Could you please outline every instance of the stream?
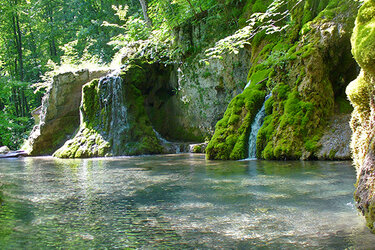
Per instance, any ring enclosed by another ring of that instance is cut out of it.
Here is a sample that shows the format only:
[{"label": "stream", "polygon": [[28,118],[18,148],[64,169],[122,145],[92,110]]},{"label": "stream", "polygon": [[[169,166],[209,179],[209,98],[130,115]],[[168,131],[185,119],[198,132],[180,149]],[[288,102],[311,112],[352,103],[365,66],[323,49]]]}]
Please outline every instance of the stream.
[{"label": "stream", "polygon": [[0,208],[0,249],[43,249],[58,248],[71,249],[142,248],[177,249],[206,248],[267,249],[286,248],[337,249],[352,248],[371,249],[375,244],[375,236],[366,228],[364,218],[357,213],[353,199],[355,171],[350,162],[279,162],[254,160],[250,161],[206,161],[204,155],[179,154],[171,155],[65,160],[49,157],[10,159],[0,159],[0,174],[4,202]]}]

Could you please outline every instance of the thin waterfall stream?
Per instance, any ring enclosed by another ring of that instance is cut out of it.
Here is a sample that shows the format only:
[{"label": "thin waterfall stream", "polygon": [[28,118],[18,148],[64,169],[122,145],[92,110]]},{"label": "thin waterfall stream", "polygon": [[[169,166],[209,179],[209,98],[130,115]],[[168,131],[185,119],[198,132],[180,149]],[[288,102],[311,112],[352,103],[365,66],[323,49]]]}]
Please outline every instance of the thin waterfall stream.
[{"label": "thin waterfall stream", "polygon": [[124,91],[122,80],[119,75],[118,71],[116,71],[100,79],[98,86],[100,90],[100,110],[104,109],[104,114],[100,115],[101,122],[104,129],[108,130],[108,136],[112,142],[114,152],[118,151],[124,138],[124,135],[126,135],[129,128],[127,109],[125,105],[126,101],[124,95]]},{"label": "thin waterfall stream", "polygon": [[249,146],[248,153],[248,159],[256,159],[256,145],[257,135],[264,122],[264,118],[266,117],[265,107],[265,103],[272,95],[273,94],[268,94],[270,95],[267,95],[261,108],[255,117],[253,122],[251,125],[251,129],[248,142]]}]

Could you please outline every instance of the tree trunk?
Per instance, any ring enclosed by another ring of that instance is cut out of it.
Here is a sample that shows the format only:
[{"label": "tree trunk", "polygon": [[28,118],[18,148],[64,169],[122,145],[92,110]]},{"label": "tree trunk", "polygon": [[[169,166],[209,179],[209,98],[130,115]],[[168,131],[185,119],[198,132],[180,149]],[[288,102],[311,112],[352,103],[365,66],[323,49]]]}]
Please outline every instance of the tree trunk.
[{"label": "tree trunk", "polygon": [[15,108],[16,116],[19,117],[18,101],[16,88],[14,87],[12,87],[12,97]]},{"label": "tree trunk", "polygon": [[190,6],[192,10],[194,15],[196,18],[197,20],[198,18],[198,16],[191,2],[189,1],[191,0],[186,0]]},{"label": "tree trunk", "polygon": [[24,76],[23,59],[23,54],[22,47],[23,49],[22,43],[21,32],[20,30],[19,19],[17,15],[16,18],[17,29],[18,37],[18,42],[19,40],[18,47],[19,62],[20,68],[20,80],[22,81],[24,80]]},{"label": "tree trunk", "polygon": [[152,22],[148,15],[148,5],[147,0],[139,0],[140,3],[142,8],[143,14],[146,24],[150,27],[152,27]]},{"label": "tree trunk", "polygon": [[16,48],[18,53],[19,69],[19,73],[20,79],[22,82],[24,77],[23,74],[23,60],[22,45],[21,34],[18,17],[17,15],[13,15],[12,17],[13,27],[13,31],[16,44]]},{"label": "tree trunk", "polygon": [[56,59],[57,55],[57,49],[54,34],[54,26],[53,10],[50,10],[49,8],[48,12],[49,20],[51,24],[51,28],[50,33],[52,34],[51,39],[49,42],[50,53],[51,57],[53,60]]},{"label": "tree trunk", "polygon": [[56,58],[57,56],[57,51],[55,41],[54,37],[53,39],[52,37],[49,43],[50,53],[50,54],[52,58]]},{"label": "tree trunk", "polygon": [[18,93],[17,94],[18,103],[19,117],[24,117],[23,106],[22,108],[23,104],[22,106],[22,100],[19,88],[16,89]]}]

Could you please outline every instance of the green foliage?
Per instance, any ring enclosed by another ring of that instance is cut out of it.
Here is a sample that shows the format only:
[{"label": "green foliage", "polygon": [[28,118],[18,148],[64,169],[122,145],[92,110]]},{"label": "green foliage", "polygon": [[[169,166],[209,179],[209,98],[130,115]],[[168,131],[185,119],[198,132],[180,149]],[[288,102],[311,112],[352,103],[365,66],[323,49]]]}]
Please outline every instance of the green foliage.
[{"label": "green foliage", "polygon": [[8,77],[2,76],[4,77],[0,77],[0,107],[1,111],[0,116],[0,145],[5,145],[12,149],[18,149],[27,137],[34,123],[33,119],[30,116],[30,114],[20,114],[21,111],[17,109],[21,106],[17,104],[22,101],[22,95],[30,101],[26,103],[24,102],[21,104],[28,107],[27,109],[31,110],[38,106],[41,103],[33,102],[32,96],[34,95],[32,90],[28,87],[28,83],[16,81]]},{"label": "green foliage", "polygon": [[268,7],[264,8],[264,2],[259,0],[259,6],[262,5],[258,10],[268,10],[263,13],[256,13],[252,14],[245,27],[239,30],[233,35],[225,38],[217,42],[213,48],[206,50],[206,58],[221,58],[222,53],[231,53],[238,54],[240,49],[248,45],[257,46],[260,40],[266,35],[274,35],[286,30],[289,26],[289,25],[286,21],[290,15],[289,11],[284,10],[288,1],[274,0]]},{"label": "green foliage", "polygon": [[145,21],[137,17],[131,16],[127,16],[128,12],[129,6],[125,5],[124,7],[120,5],[119,7],[113,6],[113,8],[116,12],[116,14],[123,23],[122,25],[113,24],[107,23],[109,22],[104,21],[102,25],[104,26],[117,28],[123,31],[126,34],[120,34],[111,38],[111,42],[107,43],[110,45],[115,45],[115,48],[120,48],[126,45],[130,42],[141,40],[146,40],[150,35],[151,30],[147,25]]},{"label": "green foliage", "polygon": [[[188,0],[190,1],[182,0],[151,0],[149,6],[149,12],[154,26],[159,27],[166,26],[170,30],[180,25],[190,18],[197,17],[203,12],[220,4],[216,1],[212,0]],[[190,6],[189,1],[191,4]]]}]

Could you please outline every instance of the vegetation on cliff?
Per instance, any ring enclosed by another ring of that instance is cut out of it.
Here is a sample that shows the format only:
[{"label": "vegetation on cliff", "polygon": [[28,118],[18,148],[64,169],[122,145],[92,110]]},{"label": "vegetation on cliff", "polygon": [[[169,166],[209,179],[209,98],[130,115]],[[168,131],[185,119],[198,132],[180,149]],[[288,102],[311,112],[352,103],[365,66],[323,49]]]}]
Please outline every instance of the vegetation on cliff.
[{"label": "vegetation on cliff", "polygon": [[[349,53],[350,47],[349,38],[360,1],[333,0],[317,1],[313,0],[273,1],[248,0],[204,1],[200,0],[178,1],[148,1],[148,9],[141,8],[147,1],[130,0],[121,6],[110,0],[97,2],[93,1],[70,0],[56,2],[51,6],[44,1],[17,1],[14,8],[4,4],[0,6],[11,17],[18,18],[20,30],[26,30],[30,14],[35,17],[28,31],[9,39],[20,42],[24,41],[21,53],[14,53],[13,60],[3,60],[4,77],[20,80],[24,72],[24,81],[37,82],[51,74],[45,72],[65,64],[80,64],[84,62],[107,64],[116,53],[116,62],[129,66],[140,66],[143,70],[137,73],[131,85],[140,92],[136,107],[142,115],[136,116],[147,125],[143,129],[152,137],[151,126],[168,139],[190,141],[202,141],[213,136],[207,150],[207,158],[212,159],[237,159],[246,158],[248,136],[252,120],[262,105],[265,95],[272,93],[272,97],[266,103],[267,116],[257,138],[257,157],[265,159],[315,159],[329,118],[334,114],[347,113],[351,111],[344,93],[345,86],[357,75],[356,64]],[[100,127],[90,115],[89,108],[98,116],[103,116],[108,124],[110,119],[106,116],[109,111],[101,110],[99,94],[106,90],[93,87],[92,83],[85,86],[82,113],[86,120],[76,132],[76,138],[81,137],[80,147],[87,151],[91,145],[86,138],[95,138],[102,147],[99,153],[78,153],[78,157],[115,154],[112,142],[97,135],[98,126],[102,137],[110,128],[101,123]],[[239,95],[246,83],[233,74],[236,68],[248,71],[248,87]],[[39,68],[37,73],[29,74],[20,66],[24,61],[31,68]],[[10,23],[4,19],[4,32],[17,27],[17,23]],[[69,127],[69,133],[52,135],[64,140],[73,133],[74,128]],[[231,54],[239,57],[246,54],[245,62],[229,59]],[[134,60],[143,60],[154,66],[137,65]],[[223,113],[223,119],[217,124],[215,135],[211,129]],[[58,32],[64,23],[68,23],[65,34]],[[219,67],[226,67],[234,70],[232,76]],[[224,115],[223,108],[236,94]],[[133,155],[140,150],[119,150]],[[229,60],[231,65],[219,64],[218,60]],[[78,20],[70,14],[74,10],[79,13]],[[65,10],[66,15],[53,11],[56,9]],[[84,15],[78,10],[86,10],[90,14]],[[146,149],[145,153],[160,152]],[[329,157],[334,158],[335,152],[331,151]],[[50,20],[48,31],[45,20]],[[32,58],[40,64],[32,64]],[[89,89],[97,94],[88,94]],[[154,75],[161,72],[159,79]],[[167,70],[160,70],[162,64]],[[69,152],[74,158],[76,153]],[[72,144],[70,148],[79,147]],[[16,45],[15,52],[20,49]]]},{"label": "vegetation on cliff", "polygon": [[356,20],[356,24],[352,38],[352,52],[361,69],[360,75],[347,87],[346,92],[354,108],[351,121],[351,127],[353,131],[351,146],[355,165],[357,169],[357,178],[356,189],[354,197],[357,203],[357,206],[366,218],[367,226],[375,233],[375,228],[374,224],[375,220],[375,181],[373,177],[375,170],[375,153],[374,134],[375,130],[374,123],[375,101],[374,97],[375,89],[374,85],[375,77],[375,63],[374,59],[375,37],[375,2],[372,0],[367,0],[360,9]]},{"label": "vegetation on cliff", "polygon": [[[333,113],[351,112],[345,99],[345,87],[356,75],[356,64],[351,58],[349,41],[359,3],[349,1],[319,1],[283,1],[273,1],[263,15],[252,15],[249,24],[231,37],[226,39],[226,43],[218,42],[216,48],[209,51],[208,56],[217,55],[224,50],[235,50],[237,46],[242,46],[249,44],[252,48],[252,66],[250,70],[248,79],[252,84],[259,82],[266,85],[267,93],[272,93],[272,97],[266,102],[266,110],[267,116],[257,138],[257,157],[265,159],[314,159],[316,151],[320,148],[319,142],[328,120]],[[238,154],[237,158],[233,158],[221,151],[215,142],[207,150],[207,158],[212,159],[241,159],[245,156]],[[225,132],[217,128],[214,139],[220,134],[228,134],[227,138],[234,134],[229,131]],[[233,150],[237,140],[243,140],[235,136],[235,141],[229,144],[229,151]],[[231,114],[229,108],[223,120]],[[247,147],[246,143],[242,146]]]},{"label": "vegetation on cliff", "polygon": [[61,148],[54,153],[54,156],[62,158],[77,158],[98,157],[118,155],[128,155],[151,154],[161,153],[163,149],[160,144],[153,129],[144,107],[144,99],[141,92],[137,87],[141,83],[144,76],[142,66],[148,62],[133,62],[123,70],[121,76],[108,76],[99,80],[95,80],[83,86],[81,110],[81,123],[78,133]]}]

